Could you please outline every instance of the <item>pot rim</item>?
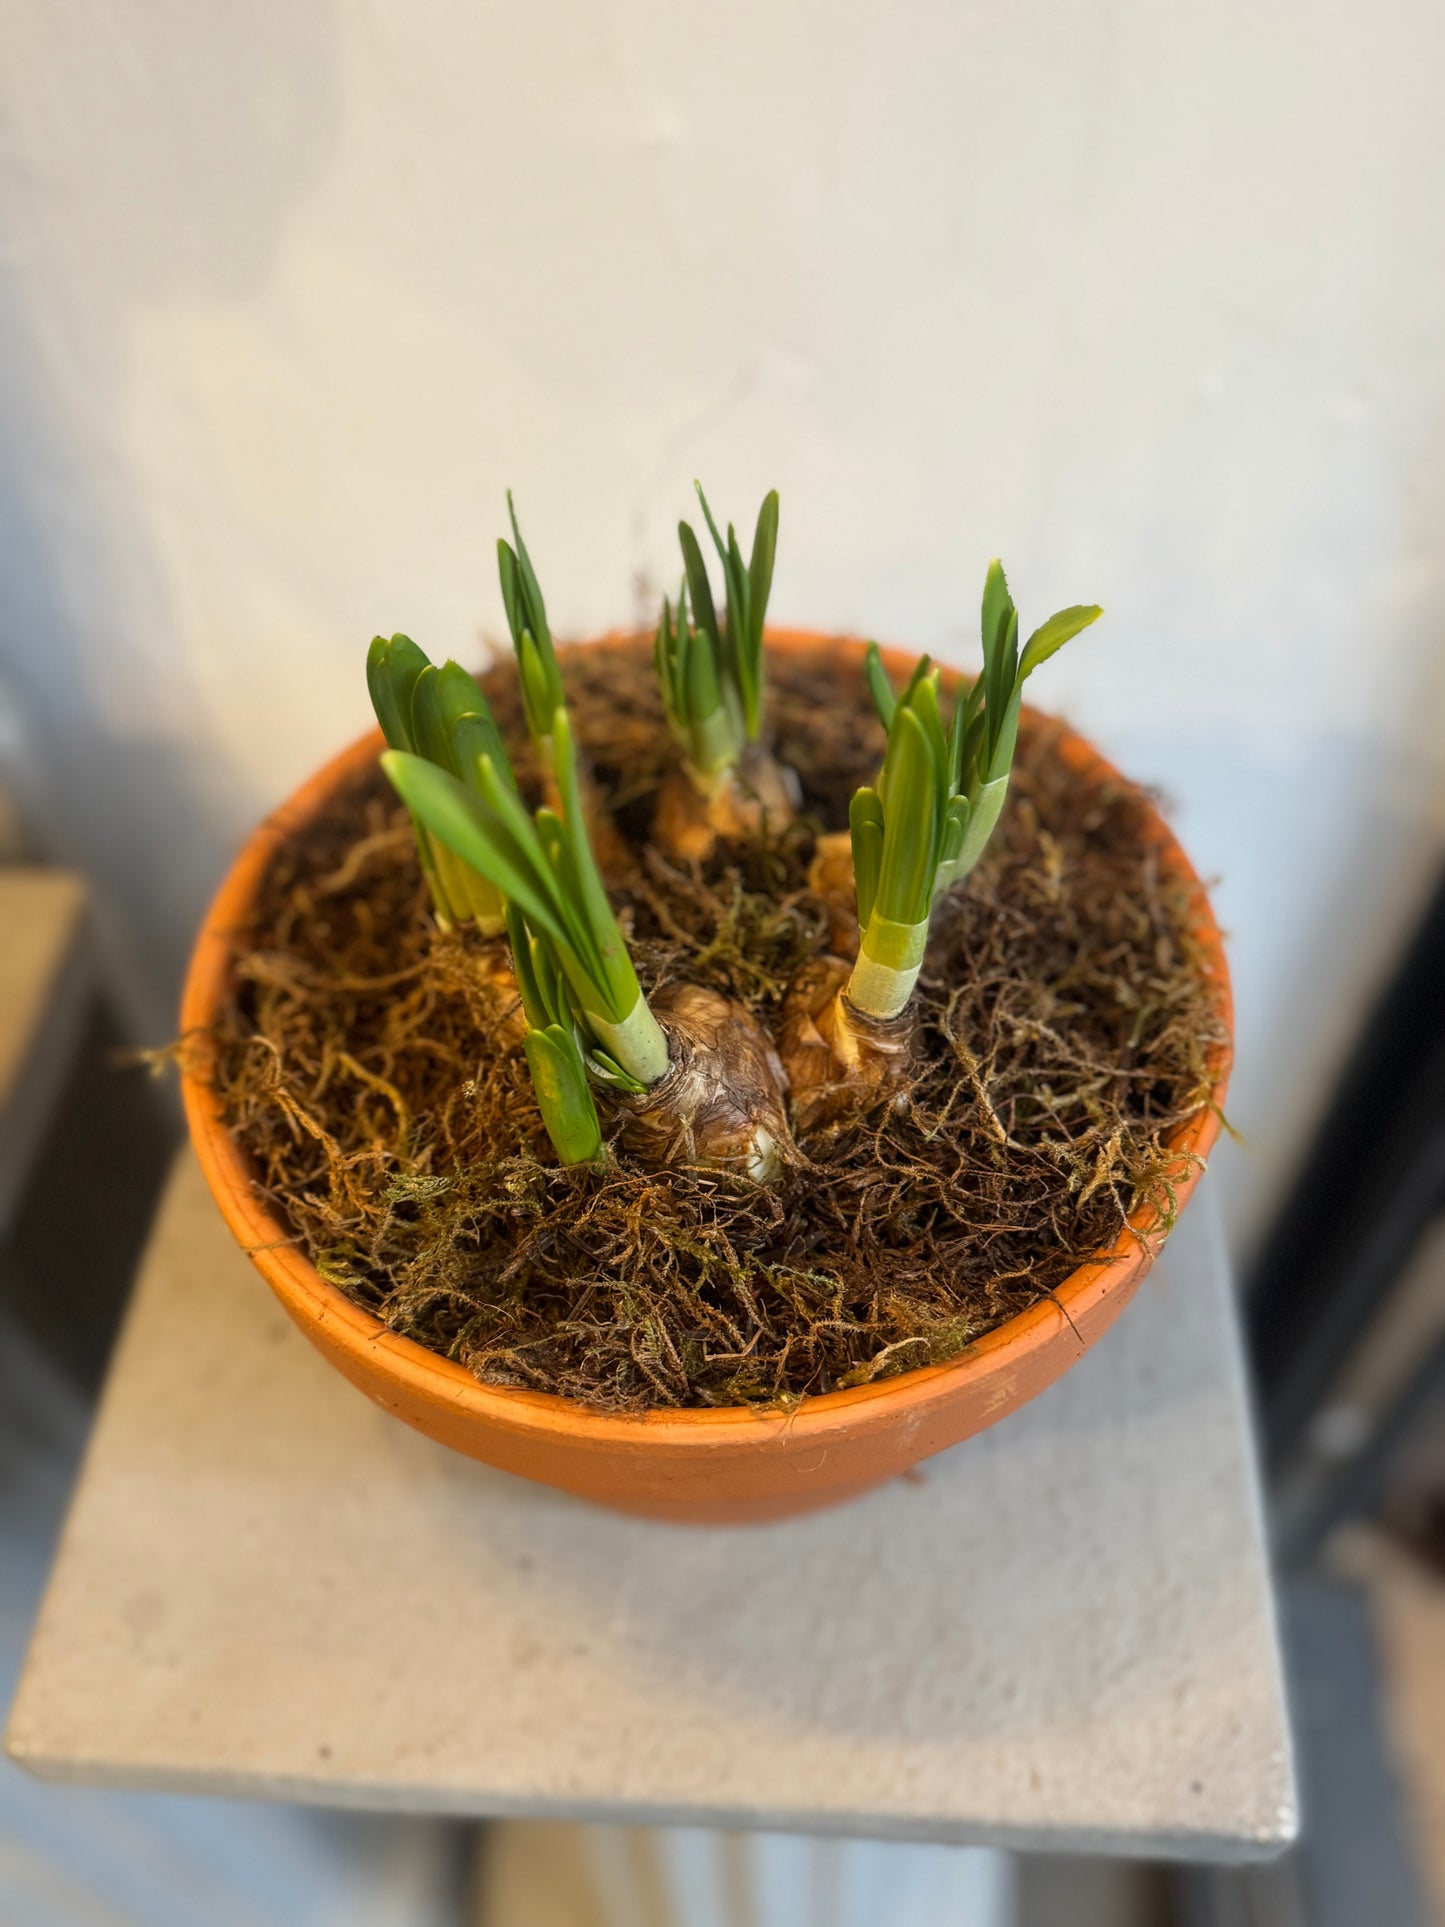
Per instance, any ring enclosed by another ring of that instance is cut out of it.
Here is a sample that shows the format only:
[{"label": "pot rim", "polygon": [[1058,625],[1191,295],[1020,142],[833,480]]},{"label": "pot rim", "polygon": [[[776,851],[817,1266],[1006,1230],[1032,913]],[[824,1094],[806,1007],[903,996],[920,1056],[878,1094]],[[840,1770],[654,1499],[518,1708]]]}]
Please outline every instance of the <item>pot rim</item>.
[{"label": "pot rim", "polygon": [[[1060,1319],[1073,1327],[1103,1298],[1135,1276],[1142,1256],[1150,1262],[1167,1235],[1149,1206],[1134,1211],[1112,1246],[1078,1267],[1046,1298],[980,1337],[953,1359],[845,1390],[809,1395],[787,1409],[732,1406],[606,1414],[557,1394],[483,1384],[464,1366],[392,1331],[322,1278],[286,1228],[253,1191],[249,1161],[225,1123],[218,1095],[204,1079],[205,1048],[182,1067],[182,1096],[191,1138],[213,1194],[233,1235],[298,1322],[327,1329],[330,1341],[476,1419],[510,1431],[562,1433],[610,1444],[694,1446],[725,1429],[733,1442],[765,1444],[782,1430],[807,1433],[825,1444],[829,1433],[896,1419],[902,1408],[921,1407],[951,1396],[963,1378],[1009,1372],[1018,1358],[1056,1336]],[[230,984],[232,934],[245,926],[262,879],[275,851],[327,801],[340,781],[380,752],[382,733],[374,728],[328,761],[250,833],[206,912],[188,967],[180,1011],[181,1040],[203,1040]],[[1146,794],[1147,827],[1165,863],[1189,888],[1195,936],[1204,950],[1217,1013],[1232,1041],[1233,1002],[1222,938],[1198,875]],[[1178,1159],[1175,1216],[1183,1209],[1217,1137],[1232,1059],[1232,1042],[1218,1046],[1210,1098],[1168,1141]],[[856,637],[769,626],[768,646],[791,651],[829,648],[860,661],[867,642]],[[1139,791],[1085,739],[1064,723],[1057,748],[1075,767]],[[569,648],[602,648],[636,638],[637,631],[615,630]],[[884,649],[884,659],[896,673],[917,659],[910,651]]]}]

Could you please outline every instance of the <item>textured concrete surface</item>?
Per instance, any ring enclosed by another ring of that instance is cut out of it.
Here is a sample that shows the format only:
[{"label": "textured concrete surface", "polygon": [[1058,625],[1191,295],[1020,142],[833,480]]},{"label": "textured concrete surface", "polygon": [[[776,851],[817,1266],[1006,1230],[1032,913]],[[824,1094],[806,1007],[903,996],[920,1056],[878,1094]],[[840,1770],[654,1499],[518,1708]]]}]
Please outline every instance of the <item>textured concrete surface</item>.
[{"label": "textured concrete surface", "polygon": [[80,1028],[87,985],[87,961],[83,942],[85,889],[81,879],[63,872],[21,867],[0,867],[0,1230],[6,1225],[39,1145],[60,1083],[69,1067]]},{"label": "textured concrete surface", "polygon": [[1117,1329],[1061,1383],[1006,1423],[854,1506],[777,1526],[703,1531],[617,1517],[473,1465],[409,1432],[354,1393],[295,1334],[227,1236],[188,1155],[180,1159],[130,1315],[11,1719],[9,1747],[34,1772],[77,1780],[392,1808],[695,1824],[1220,1859],[1266,1856],[1293,1836],[1296,1804],[1230,1288],[1206,1191]]}]

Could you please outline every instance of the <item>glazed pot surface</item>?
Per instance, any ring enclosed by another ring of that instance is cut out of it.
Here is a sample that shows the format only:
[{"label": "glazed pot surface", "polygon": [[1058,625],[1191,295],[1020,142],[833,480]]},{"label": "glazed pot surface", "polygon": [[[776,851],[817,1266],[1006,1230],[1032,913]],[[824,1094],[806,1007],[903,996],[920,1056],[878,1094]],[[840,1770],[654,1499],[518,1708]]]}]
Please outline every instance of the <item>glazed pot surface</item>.
[{"label": "glazed pot surface", "polygon": [[[391,1331],[324,1280],[255,1193],[247,1159],[227,1127],[202,1063],[186,1070],[182,1092],[195,1149],[228,1226],[296,1323],[341,1372],[378,1404],[441,1443],[493,1466],[625,1511],[701,1523],[756,1521],[812,1510],[859,1494],[994,1423],[1053,1382],[1107,1330],[1130,1300],[1164,1240],[1147,1209],[1138,1211],[1112,1247],[1076,1270],[1051,1296],[983,1337],[956,1359],[858,1388],[811,1397],[786,1413],[734,1407],[610,1416],[555,1396],[481,1384],[468,1370]],[[381,750],[380,732],[372,732],[327,764],[249,837],[206,915],[191,961],[180,1011],[183,1036],[207,1034],[230,991],[234,938],[249,926],[263,879],[276,851]],[[1150,808],[1147,821],[1164,865],[1187,883],[1218,1013],[1232,1033],[1229,979],[1220,937],[1198,878],[1162,820]],[[1176,1133],[1178,1206],[1183,1209],[1217,1135],[1229,1061],[1222,1051],[1212,1101]],[[860,662],[864,644],[801,631],[768,631],[772,649],[833,649]],[[1081,771],[1126,782],[1085,740],[1066,730],[1057,751]],[[902,652],[884,652],[891,674],[906,675],[913,664]]]}]

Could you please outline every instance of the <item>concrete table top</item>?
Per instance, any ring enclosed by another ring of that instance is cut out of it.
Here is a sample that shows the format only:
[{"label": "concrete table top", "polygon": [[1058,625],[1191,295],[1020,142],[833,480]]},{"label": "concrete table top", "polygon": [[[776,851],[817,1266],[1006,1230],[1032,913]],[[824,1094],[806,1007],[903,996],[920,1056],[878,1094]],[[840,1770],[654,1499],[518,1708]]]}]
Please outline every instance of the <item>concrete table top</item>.
[{"label": "concrete table top", "polygon": [[999,1426],[852,1506],[766,1527],[697,1529],[616,1516],[466,1461],[404,1428],[349,1388],[299,1337],[227,1235],[188,1153],[179,1159],[132,1305],[12,1714],[8,1746],[36,1774],[94,1783],[449,1813],[570,1816],[1227,1860],[1269,1856],[1295,1833],[1293,1776],[1242,1371],[1227,1275],[1207,1191],[1112,1334],[1047,1394]]},{"label": "concrete table top", "polygon": [[44,1131],[79,1037],[88,985],[88,958],[83,940],[86,893],[81,879],[66,872],[19,866],[0,866],[0,1230],[7,1224]]}]

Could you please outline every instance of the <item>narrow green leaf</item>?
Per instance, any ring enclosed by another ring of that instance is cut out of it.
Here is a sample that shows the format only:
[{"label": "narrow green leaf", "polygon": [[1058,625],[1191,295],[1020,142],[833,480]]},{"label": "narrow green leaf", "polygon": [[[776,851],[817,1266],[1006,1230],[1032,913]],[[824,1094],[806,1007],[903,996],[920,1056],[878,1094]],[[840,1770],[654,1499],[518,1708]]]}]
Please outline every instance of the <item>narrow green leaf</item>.
[{"label": "narrow green leaf", "polygon": [[939,674],[935,669],[930,675],[918,682],[908,706],[923,727],[933,760],[937,781],[941,787],[948,787],[949,751],[942,724],[938,698]]},{"label": "narrow green leaf", "polygon": [[876,642],[870,642],[865,653],[865,675],[874,705],[886,730],[891,729],[897,706],[897,700],[882,665],[880,652]]},{"label": "narrow green leaf", "polygon": [[[530,879],[534,890],[546,903],[546,919],[537,917],[527,899],[518,899],[531,922],[559,943],[572,948],[577,931],[578,912],[559,887],[540,832],[541,811],[535,824],[519,795],[488,757],[476,764],[477,785],[488,831],[500,858]],[[498,876],[498,885],[508,897],[514,894]]]},{"label": "narrow green leaf", "polygon": [[954,787],[972,796],[983,774],[977,767],[986,735],[986,718],[981,712],[969,719],[963,732],[959,772]]},{"label": "narrow green leaf", "polygon": [[538,742],[545,738],[551,715],[565,700],[560,671],[540,586],[521,534],[510,490],[507,499],[515,545],[510,565],[503,554],[506,544],[499,545],[499,561],[503,593],[519,665],[529,729]]},{"label": "narrow green leaf", "polygon": [[982,603],[982,642],[985,664],[991,663],[1002,640],[1013,603],[1003,566],[998,558],[993,558],[988,565]]},{"label": "narrow green leaf", "polygon": [[972,681],[964,707],[965,728],[982,712],[986,690],[985,675],[981,673]]},{"label": "narrow green leaf", "polygon": [[677,694],[673,674],[676,647],[671,626],[671,610],[669,601],[665,596],[654,640],[654,667],[668,722],[675,730],[679,722]]},{"label": "narrow green leaf", "polygon": [[933,666],[931,656],[925,653],[916,663],[903,693],[899,700],[900,706],[907,706],[911,701],[916,690],[923,680],[933,672]]},{"label": "narrow green leaf", "polygon": [[751,613],[749,580],[733,525],[728,524],[727,571],[729,591],[727,626],[733,662],[743,706],[745,726],[750,740],[756,740],[761,727],[763,687],[761,640],[761,624],[755,632]]},{"label": "narrow green leaf", "polygon": [[553,917],[562,919],[561,933],[565,940],[567,908],[553,882],[541,835],[520,796],[489,758],[483,757],[477,764],[477,786],[483,806],[497,833],[507,839],[507,847],[519,851],[523,865],[538,875],[547,894]]},{"label": "narrow green leaf", "polygon": [[884,811],[875,790],[865,787],[855,792],[850,804],[849,821],[859,925],[866,928],[876,898],[881,867],[884,835]]},{"label": "narrow green leaf", "polygon": [[773,576],[779,523],[779,496],[777,490],[771,490],[765,497],[758,513],[748,570],[750,618],[759,648],[761,644]]},{"label": "narrow green leaf", "polygon": [[938,854],[939,826],[937,762],[924,727],[911,708],[900,707],[891,736],[886,766],[887,786],[883,793],[884,839],[876,907],[887,920],[912,925],[928,915]]},{"label": "narrow green leaf", "polygon": [[763,500],[756,523],[750,562],[744,563],[735,528],[730,522],[725,540],[699,482],[694,484],[709,532],[722,564],[727,592],[726,618],[722,628],[720,669],[725,679],[735,685],[746,735],[755,741],[761,730],[765,693],[763,634],[775,560],[778,519],[778,493],[772,490]]},{"label": "narrow green leaf", "polygon": [[1018,678],[1019,648],[1019,626],[1017,609],[1011,607],[1006,631],[1002,659],[1001,683],[1005,702],[1013,695]]},{"label": "narrow green leaf", "polygon": [[429,663],[416,680],[413,692],[411,716],[411,732],[417,755],[455,775],[459,773],[454,761],[455,754],[451,732],[445,712],[441,670]]},{"label": "narrow green leaf", "polygon": [[549,1008],[539,983],[535,964],[533,943],[522,914],[514,904],[508,903],[506,910],[507,931],[512,958],[514,976],[529,1025],[535,1029],[543,1029],[552,1021],[554,1014]]},{"label": "narrow green leaf", "polygon": [[561,809],[561,820],[571,841],[589,849],[587,831],[582,808],[580,786],[569,720],[565,710],[559,710],[553,719],[552,727],[554,772]]},{"label": "narrow green leaf", "polygon": [[556,693],[541,650],[530,630],[524,630],[515,650],[529,732],[539,742],[549,733],[551,718],[557,706]]},{"label": "narrow green leaf", "polygon": [[881,830],[884,823],[884,810],[882,802],[874,788],[863,786],[856,790],[850,802],[850,829],[855,821],[866,821],[874,823]]},{"label": "narrow green leaf", "polygon": [[472,916],[470,883],[475,874],[468,864],[439,839],[432,838],[431,854],[442,897],[447,907],[447,921],[455,926],[466,923]]},{"label": "narrow green leaf", "polygon": [[648,1088],[647,1084],[622,1068],[610,1054],[598,1047],[586,1051],[585,1060],[588,1073],[593,1080],[611,1088],[639,1095]]},{"label": "narrow green leaf", "polygon": [[[1014,608],[1001,562],[995,557],[988,566],[982,604],[982,644],[984,657],[985,705],[996,717],[1006,704],[1010,691],[1004,680],[1003,661],[1009,621]],[[990,733],[992,737],[994,726],[991,720]]]},{"label": "narrow green leaf", "polygon": [[555,946],[543,936],[532,938],[533,965],[542,1002],[550,1014],[550,1021],[569,1029],[575,1028],[571,1005],[564,976],[558,963]]},{"label": "narrow green leaf", "polygon": [[526,625],[532,632],[544,657],[551,666],[555,666],[555,656],[542,593],[524,541],[521,535],[511,491],[507,491],[508,510],[514,537],[517,566],[527,613]]},{"label": "narrow green leaf", "polygon": [[[607,958],[604,953],[604,933],[600,933],[589,913],[582,868],[577,851],[559,817],[549,809],[541,808],[536,814],[536,826],[554,883],[557,899],[565,917],[569,949],[581,968],[586,982],[576,986],[594,1001],[602,999],[604,1016],[612,1007]],[[604,922],[611,922],[609,905]]]},{"label": "narrow green leaf", "polygon": [[498,934],[504,923],[506,903],[499,890],[484,876],[468,864],[459,864],[462,874],[469,914],[483,934],[490,936]]},{"label": "narrow green leaf", "polygon": [[559,1026],[529,1030],[524,1039],[524,1049],[543,1122],[561,1161],[568,1166],[592,1161],[602,1153],[602,1137],[596,1109],[575,1039]]},{"label": "narrow green leaf", "polygon": [[1010,608],[1006,621],[1004,636],[995,656],[985,711],[989,745],[989,759],[991,764],[1005,724],[1010,704],[1018,685],[1018,621],[1016,609]]},{"label": "narrow green leaf", "polygon": [[435,914],[444,927],[450,927],[455,921],[442,883],[432,840],[424,825],[412,814],[412,823],[420,865],[427,883]]},{"label": "narrow green leaf", "polygon": [[954,862],[962,850],[970,812],[970,805],[966,796],[955,794],[950,799],[946,811],[940,849],[940,867]]},{"label": "narrow green leaf", "polygon": [[704,513],[705,520],[726,575],[728,568],[728,548],[720,533],[711,511],[700,482],[695,479],[694,486]]},{"label": "narrow green leaf", "polygon": [[474,677],[453,659],[448,659],[438,670],[439,691],[444,714],[453,722],[464,715],[479,713],[486,701]]},{"label": "narrow green leaf", "polygon": [[712,645],[706,638],[678,626],[672,666],[673,701],[679,724],[685,734],[690,721],[688,708],[687,695],[691,665],[694,654],[700,651],[711,652]]},{"label": "narrow green leaf", "polygon": [[965,701],[955,695],[948,733],[946,772],[946,786],[951,794],[963,790],[962,773],[963,747],[965,728]]},{"label": "narrow green leaf", "polygon": [[367,661],[368,687],[375,713],[389,747],[409,751],[414,747],[410,731],[412,696],[417,677],[430,665],[425,653],[408,636],[397,634],[390,638],[376,637],[370,645]]},{"label": "narrow green leaf", "polygon": [[944,783],[947,753],[937,712],[936,694],[937,672],[930,669],[921,674],[916,668],[904,697],[899,700],[877,787],[887,810],[899,761],[912,750],[911,734],[902,731],[900,725],[905,714],[910,717],[928,752],[929,763],[941,791]]},{"label": "narrow green leaf", "polygon": [[567,839],[581,886],[580,906],[606,972],[603,988],[610,999],[604,1014],[617,1021],[626,1016],[641,994],[633,966],[596,864],[582,810],[570,724],[565,710],[558,710],[553,722],[554,764]]},{"label": "narrow green leaf", "polygon": [[[531,921],[561,942],[566,942],[566,928],[552,900],[540,847],[530,850],[508,833],[498,814],[449,772],[416,755],[389,750],[381,759],[384,770],[403,800],[440,844],[488,878],[509,902],[516,904]],[[536,845],[535,833],[527,822],[532,844]],[[483,779],[490,764],[482,763]]]},{"label": "narrow green leaf", "polygon": [[953,867],[955,876],[965,876],[978,862],[997,824],[1008,789],[1009,778],[1006,774],[984,783],[973,800],[963,846]]},{"label": "narrow green leaf", "polygon": [[466,785],[480,794],[477,776],[479,761],[487,756],[514,788],[516,780],[508,757],[489,707],[476,712],[459,717],[453,726],[453,744],[458,772]]},{"label": "narrow green leaf", "polygon": [[728,586],[730,607],[736,607],[739,617],[738,634],[745,637],[749,630],[749,604],[748,579],[734,525],[729,522],[725,558],[725,573]]},{"label": "narrow green leaf", "polygon": [[721,639],[709,581],[695,533],[685,521],[680,521],[678,527],[679,542],[682,550],[687,582],[690,590],[696,628],[710,638],[716,647],[721,648]]},{"label": "narrow green leaf", "polygon": [[523,602],[521,581],[515,554],[504,538],[499,538],[497,544],[500,583],[511,636],[515,645],[528,625]]},{"label": "narrow green leaf", "polygon": [[1021,683],[1015,689],[1007,707],[997,736],[990,746],[985,778],[986,782],[995,782],[1006,776],[1011,766],[1019,727],[1021,700]]},{"label": "narrow green leaf", "polygon": [[712,645],[705,637],[698,636],[689,650],[684,670],[682,710],[689,724],[695,726],[708,720],[723,705],[716,659]]},{"label": "narrow green leaf", "polygon": [[702,646],[692,634],[689,620],[687,582],[684,576],[679,592],[675,626],[670,622],[668,604],[664,599],[664,622],[660,629],[659,677],[669,724],[685,751],[689,744],[689,722],[686,706],[689,662],[694,647]]},{"label": "narrow green leaf", "polygon": [[1104,611],[1097,605],[1077,605],[1058,612],[1032,633],[1024,649],[1019,667],[1019,679],[1023,680],[1067,642],[1098,619]]}]

